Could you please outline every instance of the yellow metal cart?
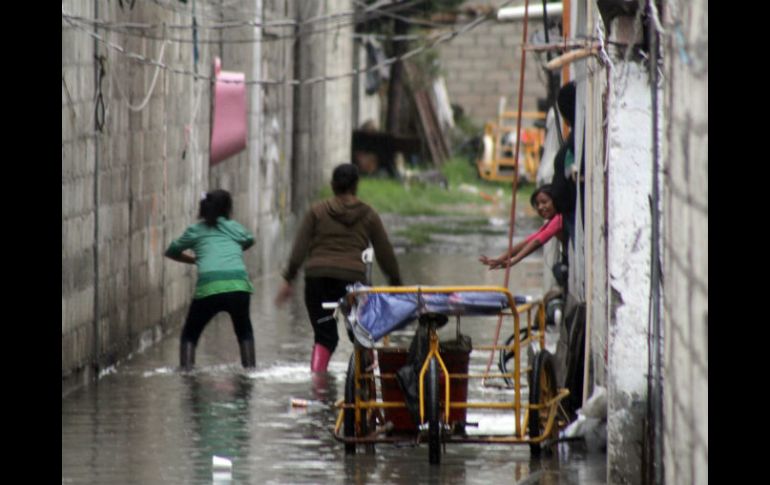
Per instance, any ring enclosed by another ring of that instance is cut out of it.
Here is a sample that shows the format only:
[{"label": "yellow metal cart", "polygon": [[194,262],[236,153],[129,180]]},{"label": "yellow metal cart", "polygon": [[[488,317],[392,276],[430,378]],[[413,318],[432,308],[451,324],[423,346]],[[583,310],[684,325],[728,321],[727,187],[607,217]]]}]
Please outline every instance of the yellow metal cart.
[{"label": "yellow metal cart", "polygon": [[[516,112],[501,111],[496,122],[487,122],[484,127],[483,144],[483,151],[477,162],[477,166],[480,177],[486,180],[511,182],[517,168],[514,155],[516,131],[515,123],[517,116]],[[529,180],[534,182],[539,168],[541,149],[544,143],[545,129],[535,125],[535,121],[545,120],[545,113],[539,112],[523,112],[519,161],[522,165]]]},{"label": "yellow metal cart", "polygon": [[[376,443],[407,441],[417,444],[427,442],[430,463],[438,465],[444,445],[455,443],[488,443],[529,444],[532,454],[540,455],[541,443],[557,438],[559,429],[568,423],[559,403],[570,393],[567,389],[557,389],[553,358],[545,348],[545,312],[542,300],[517,305],[513,295],[506,288],[489,286],[411,286],[407,287],[358,287],[350,291],[340,303],[337,313],[355,336],[354,348],[346,377],[345,398],[337,403],[339,413],[333,433],[336,439],[345,443],[347,453],[355,453],[357,445],[372,448]],[[511,356],[512,365],[510,373],[468,374],[468,358],[447,349],[439,338],[438,329],[454,316],[459,340],[461,318],[498,315],[510,320],[515,337],[509,345],[473,345],[472,350],[503,351]],[[387,334],[415,319],[419,320],[420,329],[427,335],[427,350],[418,363],[419,424],[410,422],[403,396],[396,384],[396,370],[415,349],[414,344],[409,350],[391,345]],[[508,434],[470,435],[464,432],[466,409],[488,409],[510,411],[514,417],[514,425]],[[512,400],[505,402],[467,400],[468,380],[497,378],[509,379],[514,389]],[[529,403],[521,403],[521,371],[528,375]],[[535,350],[530,367],[524,368],[520,363],[522,350],[530,346]]]}]

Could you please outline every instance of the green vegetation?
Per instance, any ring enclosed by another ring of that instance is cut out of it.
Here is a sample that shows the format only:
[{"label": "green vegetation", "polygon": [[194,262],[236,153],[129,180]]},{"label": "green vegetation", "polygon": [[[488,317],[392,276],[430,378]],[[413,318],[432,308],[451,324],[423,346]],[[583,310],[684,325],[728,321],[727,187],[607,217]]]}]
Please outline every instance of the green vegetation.
[{"label": "green vegetation", "polygon": [[[477,174],[476,167],[470,164],[467,158],[454,157],[440,169],[447,181],[448,189],[443,188],[436,183],[406,183],[399,180],[386,177],[362,177],[359,184],[358,196],[382,214],[396,214],[404,216],[464,216],[475,215],[480,217],[440,223],[415,223],[396,231],[398,235],[406,237],[413,245],[421,245],[430,242],[431,234],[484,234],[497,235],[501,234],[500,228],[492,229],[489,225],[489,214],[507,218],[509,214],[512,188],[509,183],[491,182],[480,179]],[[534,189],[534,185],[525,183],[518,186],[517,207],[529,206],[529,199]],[[319,199],[332,196],[331,189],[327,186],[319,194]]]},{"label": "green vegetation", "polygon": [[[478,177],[475,166],[471,165],[466,158],[454,157],[440,169],[449,184],[446,190],[437,184],[417,183],[408,184],[399,180],[383,177],[361,177],[358,193],[359,197],[381,213],[393,213],[407,216],[422,215],[443,215],[478,214],[495,202],[502,207],[504,215],[509,211],[512,186],[507,183],[485,181]],[[522,204],[529,205],[529,199],[534,189],[533,184],[520,184],[518,188],[517,205]],[[319,193],[319,198],[325,198],[333,195],[327,184]],[[472,193],[475,187],[478,193]]]}]

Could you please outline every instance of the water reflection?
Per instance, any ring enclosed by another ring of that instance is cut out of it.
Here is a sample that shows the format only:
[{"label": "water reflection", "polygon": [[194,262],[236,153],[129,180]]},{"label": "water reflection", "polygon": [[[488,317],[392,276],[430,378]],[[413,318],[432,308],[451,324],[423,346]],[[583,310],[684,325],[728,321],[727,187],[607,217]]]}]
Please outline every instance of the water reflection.
[{"label": "water reflection", "polygon": [[250,438],[250,399],[253,387],[253,381],[244,375],[212,376],[191,374],[182,376],[185,387],[187,420],[193,433],[191,439],[195,446],[197,455],[203,457],[203,466],[196,468],[196,480],[203,481],[208,477],[216,476],[219,482],[225,480],[228,474],[219,469],[215,476],[212,466],[214,456],[225,458],[235,463],[248,459]]},{"label": "water reflection", "polygon": [[[333,404],[344,395],[345,373],[352,346],[343,336],[326,374],[311,375],[309,368],[312,335],[300,296],[281,312],[272,307],[277,276],[256,282],[252,306],[257,349],[257,369],[248,372],[241,368],[229,321],[224,318],[208,326],[199,346],[199,364],[194,372],[182,375],[177,371],[178,331],[130,360],[92,386],[76,391],[62,400],[62,483],[94,484],[161,483],[209,484],[214,483],[299,484],[407,484],[416,483],[485,484],[492,483],[569,484],[604,484],[604,455],[590,455],[567,443],[555,456],[531,461],[527,445],[448,444],[440,466],[429,466],[426,446],[378,444],[374,454],[345,455],[344,446],[331,435],[338,414]],[[406,283],[437,284],[499,284],[503,273],[489,273],[476,262],[476,254],[440,254],[423,253],[398,255]],[[512,291],[538,294],[540,281],[536,276],[537,260],[529,267],[523,263],[511,273]],[[472,336],[475,343],[489,342],[495,330],[495,321],[463,326],[462,331]],[[484,389],[473,383],[469,390],[476,398],[509,399],[508,391]],[[215,474],[212,464],[213,455],[232,459],[232,474]],[[488,353],[471,354],[471,371],[480,373],[486,365]],[[479,415],[481,425],[508,426],[506,422]],[[313,406],[292,407],[291,398],[313,401]]]}]

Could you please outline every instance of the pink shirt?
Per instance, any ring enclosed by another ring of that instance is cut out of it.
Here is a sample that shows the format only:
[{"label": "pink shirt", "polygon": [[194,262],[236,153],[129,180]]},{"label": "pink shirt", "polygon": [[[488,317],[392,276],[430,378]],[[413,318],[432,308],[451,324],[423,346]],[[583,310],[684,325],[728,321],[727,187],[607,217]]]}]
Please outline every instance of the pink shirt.
[{"label": "pink shirt", "polygon": [[556,214],[553,218],[548,221],[536,232],[527,237],[525,241],[528,242],[535,240],[539,241],[542,246],[562,230],[562,214]]}]

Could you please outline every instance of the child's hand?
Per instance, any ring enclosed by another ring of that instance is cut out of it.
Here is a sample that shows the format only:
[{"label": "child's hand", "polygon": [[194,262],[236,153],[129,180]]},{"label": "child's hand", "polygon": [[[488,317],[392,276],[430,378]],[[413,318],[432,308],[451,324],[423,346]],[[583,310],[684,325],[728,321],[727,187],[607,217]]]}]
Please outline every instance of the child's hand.
[{"label": "child's hand", "polygon": [[489,270],[500,269],[503,265],[503,261],[498,258],[490,258],[484,255],[479,258],[479,261],[488,266]]},{"label": "child's hand", "polygon": [[275,305],[279,307],[285,303],[293,294],[293,287],[288,282],[284,282],[277,295],[275,299]]}]

